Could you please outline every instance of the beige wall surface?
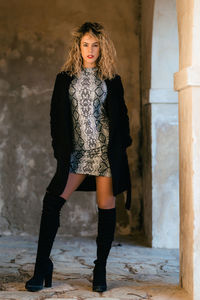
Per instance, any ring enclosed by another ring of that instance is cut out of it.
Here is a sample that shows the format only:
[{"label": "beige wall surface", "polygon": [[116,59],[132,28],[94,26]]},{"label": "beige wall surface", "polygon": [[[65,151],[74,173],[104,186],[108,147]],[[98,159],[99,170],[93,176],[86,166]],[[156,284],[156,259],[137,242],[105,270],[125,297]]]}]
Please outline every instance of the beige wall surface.
[{"label": "beige wall surface", "polygon": [[[56,75],[64,61],[65,56],[70,45],[70,33],[73,27],[87,21],[101,21],[108,30],[113,40],[117,50],[119,71],[125,88],[125,98],[129,112],[131,132],[133,139],[133,145],[129,147],[128,152],[133,189],[132,194],[132,209],[129,214],[124,208],[125,194],[120,195],[117,199],[118,217],[118,231],[125,234],[140,226],[141,200],[142,195],[141,180],[140,150],[141,138],[139,78],[139,50],[140,18],[139,1],[125,0],[127,1],[105,0],[98,1],[84,0],[31,1],[21,0],[0,1],[0,101],[1,105],[0,116],[0,221],[1,233],[19,232],[36,233],[38,229],[43,195],[50,180],[55,171],[55,163],[51,146],[49,118],[50,102],[53,86]],[[95,192],[75,192],[62,212],[62,225],[59,233],[86,235],[95,233],[96,227],[96,217]]]}]

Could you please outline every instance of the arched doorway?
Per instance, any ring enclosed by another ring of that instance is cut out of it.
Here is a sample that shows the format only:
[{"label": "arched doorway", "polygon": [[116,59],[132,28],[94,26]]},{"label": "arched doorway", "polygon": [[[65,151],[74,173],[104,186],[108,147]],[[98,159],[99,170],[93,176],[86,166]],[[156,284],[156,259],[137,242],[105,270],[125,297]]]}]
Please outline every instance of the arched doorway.
[{"label": "arched doorway", "polygon": [[[179,222],[172,223],[176,214],[179,221],[178,208],[178,185],[167,185],[167,177],[163,176],[168,168],[172,167],[174,157],[178,157],[179,163],[180,228],[180,284],[191,296],[195,300],[199,300],[200,264],[200,241],[199,237],[200,227],[200,139],[200,120],[199,116],[200,110],[200,37],[200,0],[189,1],[185,0],[170,1],[156,0],[154,1],[142,2],[143,21],[142,28],[142,96],[144,139],[143,149],[144,165],[144,228],[150,244],[154,246],[159,247],[159,229],[166,241],[173,236],[173,225],[176,232],[176,240],[178,240],[178,233],[177,226]],[[173,190],[175,202],[169,202],[174,213],[167,215],[168,196],[172,200]],[[164,144],[170,146],[169,155],[163,156]],[[178,128],[177,135],[173,134],[172,125]],[[172,104],[171,113],[166,114]],[[179,52],[176,44],[179,39]],[[171,119],[177,110],[176,118]],[[178,24],[178,36],[177,32],[176,19]],[[169,129],[170,135],[165,135]],[[164,177],[166,180],[158,182]],[[176,70],[179,62],[179,71]],[[175,91],[178,91],[178,102],[177,96]],[[166,75],[170,75],[170,79]]]},{"label": "arched doorway", "polygon": [[142,72],[141,76],[143,124],[143,201],[144,213],[144,229],[149,245],[153,247],[166,248],[179,248],[179,209],[178,150],[178,94],[173,88],[173,75],[178,69],[178,39],[176,9],[176,1],[154,0],[156,1],[143,1],[142,14]]}]

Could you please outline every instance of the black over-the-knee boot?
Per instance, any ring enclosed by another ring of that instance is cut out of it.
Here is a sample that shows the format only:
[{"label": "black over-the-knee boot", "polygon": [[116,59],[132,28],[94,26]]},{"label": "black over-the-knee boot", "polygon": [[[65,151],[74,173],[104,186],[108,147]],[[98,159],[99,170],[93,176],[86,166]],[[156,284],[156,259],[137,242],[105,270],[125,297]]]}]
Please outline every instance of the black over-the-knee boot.
[{"label": "black over-the-knee boot", "polygon": [[95,265],[93,272],[93,291],[99,292],[103,292],[107,289],[106,278],[106,266],[107,258],[109,254],[114,236],[116,221],[116,208],[106,209],[102,209],[98,207],[98,234],[96,239],[97,249],[97,259],[94,261]]},{"label": "black over-the-knee boot", "polygon": [[34,292],[42,289],[45,280],[45,287],[51,287],[52,283],[53,264],[49,257],[58,228],[60,225],[60,211],[62,207],[66,201],[65,199],[59,196],[55,196],[46,191],[43,201],[43,206],[40,224],[40,227],[38,243],[36,259],[34,274],[32,278],[26,282],[25,288],[30,291]]}]

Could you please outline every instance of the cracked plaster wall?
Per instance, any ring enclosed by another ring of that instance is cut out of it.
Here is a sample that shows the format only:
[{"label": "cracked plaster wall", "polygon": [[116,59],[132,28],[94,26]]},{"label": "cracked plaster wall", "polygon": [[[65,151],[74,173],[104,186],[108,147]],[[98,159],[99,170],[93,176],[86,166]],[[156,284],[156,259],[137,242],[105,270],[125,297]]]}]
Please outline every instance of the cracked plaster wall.
[{"label": "cracked plaster wall", "polygon": [[[112,0],[93,1],[85,0],[66,1],[60,0],[39,2],[41,1],[10,0],[0,2],[0,101],[1,105],[0,118],[0,232],[6,234],[12,232],[37,233],[41,211],[42,199],[48,184],[55,171],[56,164],[51,147],[49,119],[50,101],[56,74],[63,63],[70,43],[70,32],[74,26],[86,21],[91,20],[103,22],[109,31],[117,49],[119,61],[119,71],[124,84],[126,101],[129,111],[131,134],[133,138],[133,145],[129,147],[128,152],[133,189],[132,208],[130,213],[124,210],[125,193],[117,196],[118,226],[118,231],[124,234],[129,233],[140,226],[141,198],[141,180],[139,151],[141,134],[140,113],[139,82],[139,1],[127,0],[123,2]],[[59,233],[74,235],[88,235],[96,233],[96,215],[95,192],[75,192],[71,197],[70,201],[62,210],[62,225]]]}]

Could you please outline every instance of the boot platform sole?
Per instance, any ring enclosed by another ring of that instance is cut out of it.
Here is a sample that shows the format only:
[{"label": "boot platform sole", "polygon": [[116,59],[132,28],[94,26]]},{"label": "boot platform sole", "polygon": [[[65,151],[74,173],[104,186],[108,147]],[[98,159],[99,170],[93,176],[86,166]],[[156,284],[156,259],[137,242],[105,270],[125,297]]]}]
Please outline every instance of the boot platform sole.
[{"label": "boot platform sole", "polygon": [[107,287],[104,285],[96,285],[98,286],[93,286],[93,291],[98,292],[103,292],[107,290]]},{"label": "boot platform sole", "polygon": [[44,285],[46,286],[40,285],[27,285],[29,284],[25,285],[25,287],[28,291],[35,292],[42,290],[44,287],[47,288],[51,287],[53,285]]}]

